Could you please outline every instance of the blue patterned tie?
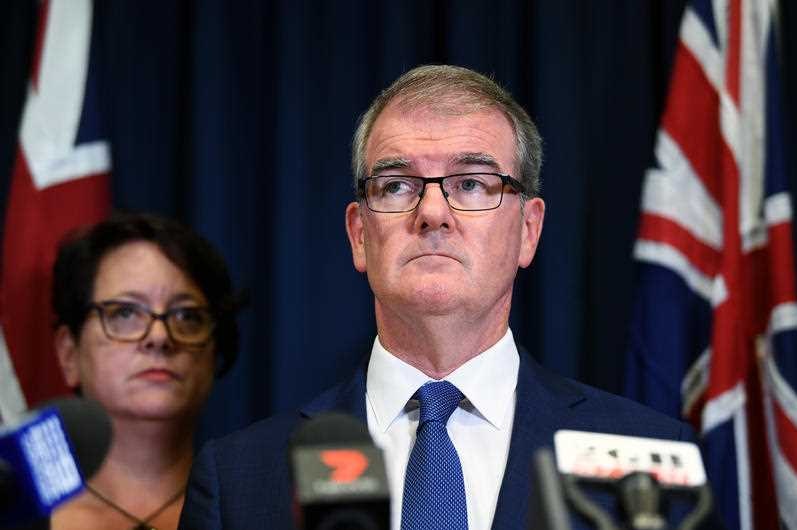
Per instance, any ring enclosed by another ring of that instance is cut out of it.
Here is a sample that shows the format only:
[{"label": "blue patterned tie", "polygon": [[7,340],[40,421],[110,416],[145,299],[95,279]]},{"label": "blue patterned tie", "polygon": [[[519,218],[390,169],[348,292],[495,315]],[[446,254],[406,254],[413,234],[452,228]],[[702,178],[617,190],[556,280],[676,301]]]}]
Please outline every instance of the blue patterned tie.
[{"label": "blue patterned tie", "polygon": [[446,425],[449,418],[463,397],[461,392],[452,384],[446,381],[426,383],[414,394],[420,403],[420,415],[415,444],[410,455],[406,471],[403,497],[401,526],[402,530],[468,530],[466,501],[463,476],[460,460],[448,434]]}]

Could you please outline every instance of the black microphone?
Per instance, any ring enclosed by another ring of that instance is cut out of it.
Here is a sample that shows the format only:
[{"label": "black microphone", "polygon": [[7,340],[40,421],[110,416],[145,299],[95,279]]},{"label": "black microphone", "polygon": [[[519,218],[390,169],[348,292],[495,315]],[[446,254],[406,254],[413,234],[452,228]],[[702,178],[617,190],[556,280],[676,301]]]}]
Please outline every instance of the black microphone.
[{"label": "black microphone", "polygon": [[531,523],[528,528],[536,530],[570,530],[571,526],[560,479],[554,460],[553,452],[547,448],[543,448],[536,451],[533,457],[532,475],[535,487],[533,489],[534,494],[530,506]]},{"label": "black microphone", "polygon": [[294,488],[294,506],[298,527],[306,530],[390,530],[390,506],[389,489],[382,452],[374,444],[365,425],[351,416],[340,413],[329,413],[315,417],[303,423],[292,436],[289,450],[290,462]]},{"label": "black microphone", "polygon": [[13,424],[0,427],[0,527],[19,525],[47,517],[56,507],[82,491],[85,481],[98,471],[108,451],[112,436],[111,424],[108,415],[98,403],[82,398],[64,398],[54,400],[27,414]]},{"label": "black microphone", "polygon": [[[695,507],[680,521],[679,530],[694,530],[711,514],[712,500],[699,449],[693,443],[596,433],[563,430],[555,433],[556,468],[550,448],[542,448],[535,453],[533,473],[535,482],[532,515],[532,528],[544,530],[567,530],[571,528],[568,514],[563,512],[565,503],[599,530],[615,530],[621,527],[633,530],[665,530],[669,528],[667,517],[662,511],[662,499],[667,498],[684,502],[691,500]],[[596,486],[602,495],[608,493],[618,498],[624,522],[621,526],[583,490],[582,485]]]}]

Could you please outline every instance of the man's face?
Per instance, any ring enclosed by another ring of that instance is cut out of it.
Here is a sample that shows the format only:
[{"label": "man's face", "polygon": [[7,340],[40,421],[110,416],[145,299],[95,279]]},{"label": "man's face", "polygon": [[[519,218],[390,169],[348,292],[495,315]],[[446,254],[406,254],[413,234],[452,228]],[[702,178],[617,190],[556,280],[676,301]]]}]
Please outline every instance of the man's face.
[{"label": "man's face", "polygon": [[[494,210],[466,212],[451,210],[437,184],[429,184],[417,209],[406,213],[375,213],[364,204],[352,203],[347,207],[347,228],[356,270],[366,273],[376,298],[377,314],[414,315],[445,315],[459,313],[472,319],[494,310],[509,311],[513,281],[518,267],[528,267],[535,252],[543,221],[544,203],[538,198],[529,200],[521,213],[520,196],[506,186],[501,206]],[[366,146],[366,162],[370,175],[399,174],[433,177],[465,172],[497,172],[518,177],[514,133],[506,116],[498,110],[490,109],[460,116],[444,115],[423,108],[410,111],[392,103],[377,118]]]}]

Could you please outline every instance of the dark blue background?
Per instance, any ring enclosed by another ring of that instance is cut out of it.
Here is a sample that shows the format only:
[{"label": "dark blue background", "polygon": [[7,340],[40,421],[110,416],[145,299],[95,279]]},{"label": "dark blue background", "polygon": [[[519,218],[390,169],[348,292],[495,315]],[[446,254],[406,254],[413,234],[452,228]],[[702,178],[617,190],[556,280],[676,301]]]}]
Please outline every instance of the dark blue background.
[{"label": "dark blue background", "polygon": [[[624,0],[452,1],[297,0],[172,2],[105,0],[97,3],[94,33],[100,100],[114,156],[114,206],[167,213],[188,222],[216,243],[228,260],[237,284],[250,290],[252,303],[242,314],[243,346],[238,365],[215,388],[200,435],[220,435],[268,414],[297,405],[345,374],[370,346],[375,332],[371,297],[366,280],[353,270],[343,223],[345,206],[352,196],[349,163],[350,140],[357,117],[379,91],[408,68],[430,62],[458,63],[492,75],[512,92],[536,120],[547,143],[542,192],[548,207],[540,251],[532,267],[518,276],[512,318],[513,332],[538,359],[556,371],[619,393],[634,277],[631,253],[637,222],[639,195],[644,169],[650,162],[657,121],[664,100],[669,66],[684,2]],[[0,6],[0,185],[6,190],[33,39],[35,2],[19,1]],[[787,83],[794,88],[795,43],[784,30]],[[796,28],[794,8],[783,1],[785,27]]]}]

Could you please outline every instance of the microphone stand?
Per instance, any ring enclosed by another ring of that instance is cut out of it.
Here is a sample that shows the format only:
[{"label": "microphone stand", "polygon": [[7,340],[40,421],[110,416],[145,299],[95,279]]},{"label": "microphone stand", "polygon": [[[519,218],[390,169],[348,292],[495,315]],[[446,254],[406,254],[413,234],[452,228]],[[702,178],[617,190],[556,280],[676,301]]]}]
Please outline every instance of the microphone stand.
[{"label": "microphone stand", "polygon": [[[628,519],[628,525],[631,530],[665,530],[669,528],[665,519],[658,513],[662,489],[655,477],[649,473],[637,472],[625,476],[618,484],[620,500]],[[600,530],[619,530],[607,512],[594,503],[586,496],[578,485],[578,481],[585,480],[606,485],[607,481],[586,479],[573,475],[563,475],[562,483],[566,498],[573,508],[587,518]],[[704,484],[698,488],[690,487],[667,487],[666,490],[676,493],[683,493],[697,496],[697,505],[682,521],[676,530],[696,530],[698,526],[710,513],[712,504],[712,497],[709,485]]]}]

